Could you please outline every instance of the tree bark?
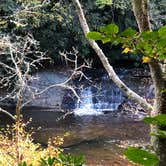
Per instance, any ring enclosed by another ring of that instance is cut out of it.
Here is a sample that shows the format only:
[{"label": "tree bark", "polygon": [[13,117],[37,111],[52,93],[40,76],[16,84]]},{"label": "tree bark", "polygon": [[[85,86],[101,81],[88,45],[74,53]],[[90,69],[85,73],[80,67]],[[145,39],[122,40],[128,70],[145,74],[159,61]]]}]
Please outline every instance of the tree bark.
[{"label": "tree bark", "polygon": [[[149,63],[150,70],[151,72],[151,76],[153,81],[155,92],[155,99],[153,111],[151,113],[152,116],[156,116],[162,114],[166,114],[166,92],[162,90],[165,89],[166,89],[166,78],[165,74],[166,69],[166,65],[156,60],[153,60],[153,61]],[[140,32],[145,31],[151,31],[150,23],[148,13],[148,1],[146,0],[132,0],[132,4],[134,13]],[[151,140],[154,149],[159,156],[160,157],[160,161],[159,166],[165,166],[166,164],[166,139],[164,138],[152,137]],[[166,127],[154,126],[152,126],[151,129],[152,132],[157,132],[158,129],[165,130],[166,130]],[[164,62],[165,63],[166,59]]]},{"label": "tree bark", "polygon": [[[154,110],[151,114],[152,116],[156,116],[162,114],[166,114],[166,92],[162,90],[165,89],[166,89],[166,79],[165,79],[163,74],[162,69],[158,64],[153,62],[153,63],[150,64],[150,68],[152,77],[154,83],[155,91],[155,97]],[[166,164],[166,138],[161,138],[153,136],[152,138],[151,136],[151,142],[155,151],[158,155],[160,157],[160,161],[159,166],[165,166]],[[158,129],[166,131],[166,127],[155,126],[151,126],[151,132],[154,133],[158,131]]]},{"label": "tree bark", "polygon": [[148,0],[132,0],[132,5],[135,17],[139,28],[140,32],[147,30],[151,30],[150,22],[149,20],[149,16],[147,10],[148,4]]},{"label": "tree bark", "polygon": [[[142,105],[145,109],[145,111],[149,112],[153,109],[151,105],[147,103],[147,101],[143,98],[133,91],[122,82],[115,72],[113,68],[110,64],[107,58],[96,42],[92,40],[88,40],[89,42],[89,43],[96,53],[101,61],[109,76],[119,88],[123,90],[127,96],[129,98],[133,100],[134,100]],[[86,36],[89,31],[90,33],[89,27],[88,25],[85,17],[80,3],[79,0],[72,0],[75,7],[76,8],[80,23],[83,31],[85,35]]]}]

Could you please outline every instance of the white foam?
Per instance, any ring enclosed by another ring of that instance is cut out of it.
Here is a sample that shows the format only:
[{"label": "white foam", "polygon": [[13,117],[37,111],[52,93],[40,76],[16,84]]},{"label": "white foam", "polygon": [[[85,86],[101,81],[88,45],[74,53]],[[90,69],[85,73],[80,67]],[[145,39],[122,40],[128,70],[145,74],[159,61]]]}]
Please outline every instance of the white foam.
[{"label": "white foam", "polygon": [[79,116],[88,115],[99,115],[103,114],[103,112],[95,110],[96,109],[86,109],[86,107],[84,108],[79,108],[74,110],[74,114]]}]

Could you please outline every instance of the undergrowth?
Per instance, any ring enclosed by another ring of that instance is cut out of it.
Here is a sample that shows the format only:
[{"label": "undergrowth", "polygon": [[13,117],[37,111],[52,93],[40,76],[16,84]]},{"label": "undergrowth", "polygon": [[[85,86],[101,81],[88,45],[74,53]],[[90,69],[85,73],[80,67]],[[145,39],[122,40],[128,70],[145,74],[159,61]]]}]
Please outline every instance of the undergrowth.
[{"label": "undergrowth", "polygon": [[76,157],[69,154],[63,154],[63,150],[58,147],[59,145],[63,144],[63,138],[59,137],[56,137],[53,141],[49,140],[48,142],[48,146],[46,148],[42,148],[41,144],[35,143],[34,144],[32,137],[32,133],[26,132],[25,127],[28,125],[22,122],[20,122],[10,126],[8,125],[5,129],[1,129],[0,134],[0,166],[82,166],[84,162],[84,158],[85,157],[81,156]]}]

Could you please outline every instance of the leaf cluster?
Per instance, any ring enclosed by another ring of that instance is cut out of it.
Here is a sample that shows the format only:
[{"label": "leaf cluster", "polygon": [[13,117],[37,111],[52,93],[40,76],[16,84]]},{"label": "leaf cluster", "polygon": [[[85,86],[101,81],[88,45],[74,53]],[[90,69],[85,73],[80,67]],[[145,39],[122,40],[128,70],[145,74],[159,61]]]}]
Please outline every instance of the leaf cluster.
[{"label": "leaf cluster", "polygon": [[[115,24],[110,24],[100,28],[99,31],[93,31],[88,33],[87,36],[90,40],[91,39],[98,41],[98,40],[103,42],[104,44],[107,43],[111,43],[114,45],[122,44],[122,48],[128,48],[128,52],[131,52],[135,54],[141,53],[143,55],[150,58],[155,59],[161,60],[166,58],[166,26],[162,26],[159,30],[155,31],[145,31],[140,33],[135,30],[131,28],[127,28],[127,29],[121,32],[119,32],[119,27]],[[124,53],[127,53],[125,50]]]},{"label": "leaf cluster", "polygon": [[101,8],[105,7],[107,5],[108,6],[112,6],[114,8],[124,10],[130,10],[131,8],[131,6],[130,1],[126,0],[96,0],[96,4]]},{"label": "leaf cluster", "polygon": [[[34,0],[30,1],[26,0],[8,0],[6,1],[2,0],[2,2],[0,5],[0,9],[3,8],[2,16],[3,16],[0,20],[0,27],[1,33],[14,33],[19,36],[24,36],[28,33],[32,33],[34,35],[35,39],[39,41],[41,50],[45,52],[54,59],[59,58],[59,51],[65,50],[69,51],[73,46],[79,51],[81,56],[91,56],[92,51],[89,47],[78,22],[78,18],[76,14],[75,10],[71,1],[51,1],[48,3],[41,3],[45,1]],[[119,22],[122,29],[128,25],[133,25],[133,20],[129,19],[130,15],[129,9],[126,13],[126,8],[123,7],[126,3],[126,0],[119,1],[113,1],[113,5],[106,6],[100,9],[95,0],[81,0],[84,7],[87,19],[91,28],[96,30],[99,25],[103,26],[111,20],[113,22]],[[111,2],[111,0],[100,0],[103,4],[106,3]],[[122,6],[122,7],[123,8],[115,7],[115,4]],[[108,55],[110,51],[108,47],[107,49]]]},{"label": "leaf cluster", "polygon": [[[133,147],[129,147],[124,153],[127,158],[131,161],[135,163],[142,164],[140,165],[147,166],[155,166],[159,163],[159,159],[157,155],[147,150],[139,148]],[[144,118],[144,122],[149,123],[147,124],[158,125],[160,127],[165,127],[166,125],[166,114],[160,114],[160,115],[153,117],[148,117]],[[159,129],[155,132],[149,134],[152,136],[159,137],[161,139],[166,139],[166,131],[164,130]]]},{"label": "leaf cluster", "polygon": [[[69,154],[61,154],[57,157],[50,157],[50,156],[47,158],[41,158],[39,162],[40,164],[38,165],[43,166],[81,166],[85,163],[84,158],[84,156],[82,155],[78,156],[74,156]],[[32,164],[28,165],[25,161],[21,163],[20,162],[19,166],[33,166]]]},{"label": "leaf cluster", "polygon": [[[85,159],[83,155],[73,156],[75,155],[67,154],[63,154],[63,149],[58,148],[55,144],[56,143],[52,144],[48,141],[48,145],[45,149],[39,144],[33,142],[32,135],[34,133],[32,133],[25,131],[29,122],[25,123],[24,124],[21,120],[19,124],[7,125],[6,128],[1,129],[0,134],[0,164],[1,166],[12,165],[17,165],[18,159],[18,152],[21,157],[20,157],[18,166],[81,166],[85,163]],[[17,143],[18,136],[18,132],[19,134],[19,140]],[[20,147],[20,150],[18,151],[18,147]]]},{"label": "leaf cluster", "polygon": [[[160,114],[160,115],[153,117],[148,117],[144,118],[144,121],[149,124],[156,125],[157,125],[162,128],[166,127],[166,114]],[[166,138],[166,131],[164,130],[158,129],[154,134],[154,132],[149,134],[152,136],[154,136],[162,138]]]},{"label": "leaf cluster", "polygon": [[135,163],[140,164],[144,166],[155,166],[159,163],[159,159],[155,154],[143,149],[133,147],[129,147],[125,152],[125,155],[127,158]]}]

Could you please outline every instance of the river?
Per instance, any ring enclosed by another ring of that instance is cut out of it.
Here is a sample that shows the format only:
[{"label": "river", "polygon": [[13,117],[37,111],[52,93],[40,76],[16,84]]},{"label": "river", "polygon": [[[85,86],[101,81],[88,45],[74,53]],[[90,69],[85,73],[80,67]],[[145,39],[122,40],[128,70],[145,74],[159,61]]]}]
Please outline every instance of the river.
[{"label": "river", "polygon": [[[65,151],[74,154],[84,154],[86,157],[86,161],[88,165],[107,166],[118,166],[135,165],[128,162],[123,156],[124,147],[131,145],[138,145],[147,144],[149,141],[148,130],[149,132],[149,126],[145,124],[142,120],[146,115],[141,106],[127,99],[123,92],[112,83],[105,72],[99,70],[97,74],[92,71],[87,76],[92,81],[84,80],[79,81],[77,80],[73,82],[80,97],[81,101],[78,103],[76,98],[68,91],[63,91],[63,96],[61,91],[54,91],[52,90],[45,95],[42,99],[23,109],[22,113],[26,121],[31,117],[33,119],[30,127],[36,128],[41,127],[41,129],[36,131],[34,135],[34,140],[43,144],[47,144],[48,138],[58,136],[64,136],[64,143],[63,147]],[[138,92],[142,96],[151,98],[153,94],[152,94],[150,86],[150,81],[148,72],[143,72],[139,69],[130,70],[122,69],[116,69],[121,79],[134,90]],[[37,73],[42,79],[48,77],[40,82],[40,84],[34,83],[35,87],[43,85],[48,86],[48,83],[52,84],[57,81],[57,73],[54,71],[45,71]],[[62,103],[55,104],[55,99],[58,93],[62,98],[59,97],[57,101]],[[64,112],[57,110],[57,105],[61,107]],[[41,105],[41,109],[39,106],[35,107],[35,103]],[[61,76],[58,72],[58,77],[62,78]],[[42,102],[47,104],[41,104]]]}]

